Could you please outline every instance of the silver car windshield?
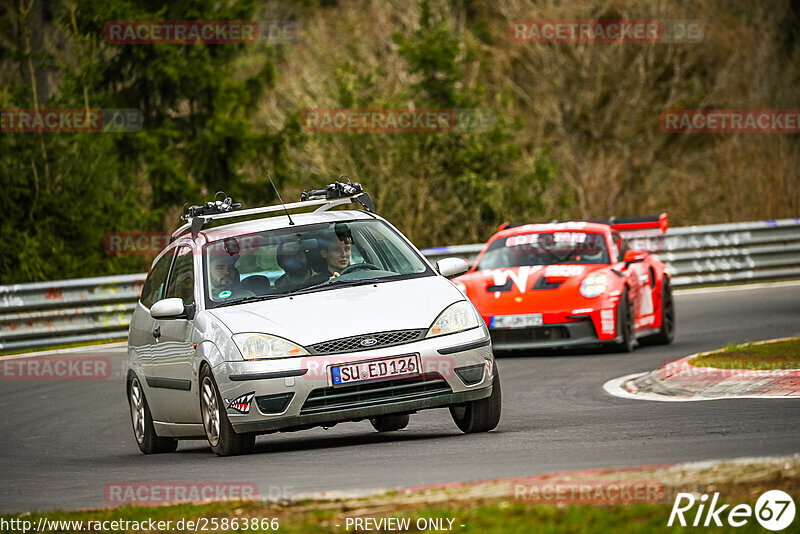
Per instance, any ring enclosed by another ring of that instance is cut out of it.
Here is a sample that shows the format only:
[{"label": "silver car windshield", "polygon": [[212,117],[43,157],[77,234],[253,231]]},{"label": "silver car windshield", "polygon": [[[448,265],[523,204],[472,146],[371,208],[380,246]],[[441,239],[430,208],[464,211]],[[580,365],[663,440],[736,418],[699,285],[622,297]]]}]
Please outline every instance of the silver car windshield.
[{"label": "silver car windshield", "polygon": [[358,220],[344,222],[315,224],[225,237],[206,244],[203,249],[207,308],[366,283],[374,283],[435,274],[412,247],[390,227],[380,220]]},{"label": "silver car windshield", "polygon": [[477,268],[479,270],[525,266],[561,264],[609,264],[609,258],[604,236],[600,234],[588,232],[558,231],[560,232],[545,232],[517,235],[495,240],[489,247],[483,256]]}]

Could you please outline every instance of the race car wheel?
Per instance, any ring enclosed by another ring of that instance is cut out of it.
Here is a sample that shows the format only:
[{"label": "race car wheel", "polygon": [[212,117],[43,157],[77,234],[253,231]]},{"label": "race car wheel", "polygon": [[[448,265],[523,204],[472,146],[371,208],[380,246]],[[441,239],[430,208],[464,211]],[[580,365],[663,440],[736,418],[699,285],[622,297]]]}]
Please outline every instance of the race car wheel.
[{"label": "race car wheel", "polygon": [[668,278],[664,277],[662,289],[661,308],[661,326],[657,333],[651,337],[652,342],[658,344],[670,344],[674,341],[675,335],[675,314],[673,297],[671,287]]},{"label": "race car wheel", "polygon": [[615,347],[618,352],[633,352],[636,342],[633,317],[634,317],[633,303],[629,301],[628,296],[627,287],[623,292],[620,298],[620,302],[618,306],[618,324],[622,339],[617,343]]},{"label": "race car wheel", "polygon": [[409,423],[411,417],[407,414],[402,414],[400,415],[388,415],[371,418],[370,422],[375,429],[379,432],[397,431],[405,428]]},{"label": "race car wheel", "polygon": [[174,439],[165,437],[159,437],[155,432],[153,421],[141,384],[136,376],[133,376],[128,384],[128,397],[134,434],[138,446],[143,454],[149,454],[173,452],[177,449],[178,441]]},{"label": "race car wheel", "polygon": [[465,433],[470,433],[487,432],[495,428],[498,424],[501,416],[502,398],[499,372],[495,366],[492,387],[492,393],[489,397],[473,401],[460,405],[450,407],[451,416],[460,430]]},{"label": "race car wheel", "polygon": [[255,439],[255,434],[240,434],[235,432],[227,416],[222,399],[210,370],[208,366],[203,366],[200,377],[200,401],[203,424],[206,436],[213,452],[220,456],[228,456],[251,453],[254,449]]}]

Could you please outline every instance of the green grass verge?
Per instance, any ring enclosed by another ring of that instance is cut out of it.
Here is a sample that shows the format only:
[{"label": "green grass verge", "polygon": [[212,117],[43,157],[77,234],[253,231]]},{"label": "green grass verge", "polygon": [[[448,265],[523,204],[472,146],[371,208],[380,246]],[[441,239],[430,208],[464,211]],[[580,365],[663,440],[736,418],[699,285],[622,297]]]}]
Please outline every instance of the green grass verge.
[{"label": "green grass verge", "polygon": [[723,369],[770,370],[800,369],[800,338],[792,338],[792,339],[774,342],[752,344],[732,345],[715,352],[698,356],[690,361],[691,365],[698,367],[707,367]]},{"label": "green grass verge", "polygon": [[[439,519],[441,524],[450,528],[452,518],[452,532],[499,534],[547,533],[650,532],[674,533],[693,529],[667,525],[672,504],[641,504],[622,506],[597,507],[588,505],[556,506],[503,501],[493,503],[458,502],[451,505],[432,508],[423,506],[387,511],[385,507],[381,509],[359,509],[357,502],[341,504],[334,509],[328,507],[317,508],[311,503],[281,506],[258,503],[217,503],[205,505],[179,505],[159,507],[123,507],[110,510],[38,513],[16,516],[0,515],[5,522],[16,517],[36,525],[42,516],[51,521],[95,521],[118,520],[143,522],[148,520],[159,521],[171,520],[174,526],[180,520],[211,520],[216,517],[218,526],[222,524],[222,518],[239,520],[238,530],[217,528],[213,532],[276,532],[268,528],[243,529],[241,523],[246,518],[267,519],[277,518],[278,532],[293,532],[302,533],[389,532],[389,530],[364,530],[347,526],[346,517],[393,517],[410,519],[408,532],[429,532],[442,530],[424,528],[425,522],[419,519]],[[752,518],[745,527],[704,528],[703,532],[759,532],[758,524]],[[140,528],[110,530],[104,532],[140,532],[148,530]],[[194,532],[189,529],[178,529],[172,527],[169,532]],[[64,528],[61,532],[74,532]]]}]

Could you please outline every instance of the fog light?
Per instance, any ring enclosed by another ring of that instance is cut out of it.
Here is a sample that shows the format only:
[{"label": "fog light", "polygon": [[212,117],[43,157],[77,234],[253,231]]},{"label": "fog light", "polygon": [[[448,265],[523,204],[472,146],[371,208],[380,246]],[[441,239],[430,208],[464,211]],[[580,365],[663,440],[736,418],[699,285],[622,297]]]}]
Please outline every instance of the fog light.
[{"label": "fog light", "polygon": [[275,414],[282,413],[287,407],[294,395],[294,393],[285,393],[281,394],[256,397],[256,401],[259,411],[265,414]]},{"label": "fog light", "polygon": [[482,362],[481,364],[473,365],[454,369],[456,373],[465,385],[473,385],[480,382],[483,377],[483,373],[485,366]]}]

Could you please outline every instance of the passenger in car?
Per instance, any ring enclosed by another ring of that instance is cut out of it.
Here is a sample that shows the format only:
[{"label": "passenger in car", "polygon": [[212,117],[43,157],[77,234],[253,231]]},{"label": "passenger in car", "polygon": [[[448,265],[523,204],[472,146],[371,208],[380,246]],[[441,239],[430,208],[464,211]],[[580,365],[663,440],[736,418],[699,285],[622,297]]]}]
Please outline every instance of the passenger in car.
[{"label": "passenger in car", "polygon": [[321,257],[326,261],[326,266],[325,270],[313,276],[306,282],[305,286],[311,286],[319,284],[339,276],[350,264],[351,244],[352,238],[348,235],[338,233],[325,240],[320,252]]},{"label": "passenger in car", "polygon": [[314,274],[308,263],[305,251],[302,248],[301,243],[295,241],[293,242],[284,242],[279,245],[277,251],[277,264],[284,270],[284,274],[279,277],[275,282],[275,286],[281,293],[294,291],[305,286],[306,281]]}]

